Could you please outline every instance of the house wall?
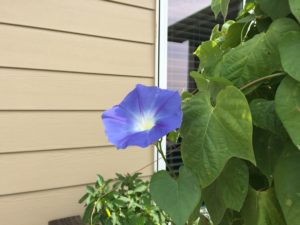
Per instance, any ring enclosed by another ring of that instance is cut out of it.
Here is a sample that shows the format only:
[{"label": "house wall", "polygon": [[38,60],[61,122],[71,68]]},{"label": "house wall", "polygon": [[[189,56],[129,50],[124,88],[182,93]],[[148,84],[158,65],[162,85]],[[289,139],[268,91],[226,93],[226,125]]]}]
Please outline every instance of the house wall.
[{"label": "house wall", "polygon": [[[0,0],[0,220],[0,224],[13,225],[47,225],[49,220],[82,214],[83,208],[77,202],[84,192],[85,185],[96,181],[96,174],[101,174],[108,178],[113,177],[115,172],[133,172],[147,164],[152,163],[154,151],[131,148],[125,151],[118,151],[106,141],[101,121],[101,112],[117,103],[138,83],[153,85],[155,68],[155,0]],[[151,166],[142,171],[146,177],[154,171]]]}]

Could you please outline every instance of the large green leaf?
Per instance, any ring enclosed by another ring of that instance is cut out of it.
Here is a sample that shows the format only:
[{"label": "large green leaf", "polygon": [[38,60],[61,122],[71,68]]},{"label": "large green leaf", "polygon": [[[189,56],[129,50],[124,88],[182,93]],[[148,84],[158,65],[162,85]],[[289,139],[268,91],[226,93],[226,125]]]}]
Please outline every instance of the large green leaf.
[{"label": "large green leaf", "polygon": [[241,160],[234,158],[233,157],[226,165],[220,176],[210,185],[204,189],[202,193],[205,204],[208,210],[212,220],[215,224],[219,224],[228,208],[238,211],[242,208],[244,202],[247,195],[248,189],[249,174],[247,165]]},{"label": "large green leaf", "polygon": [[244,225],[286,225],[285,221],[282,214],[278,201],[274,192],[273,188],[269,189],[265,191],[256,191],[251,188],[249,188],[248,196],[247,197],[243,208],[241,212],[242,216],[244,220]]},{"label": "large green leaf", "polygon": [[230,0],[212,0],[211,5],[212,10],[214,13],[215,17],[217,17],[220,12],[221,12],[224,17],[225,18],[226,18],[228,10],[228,7]]},{"label": "large green leaf", "polygon": [[150,189],[151,195],[156,204],[162,209],[169,214],[169,215],[175,223],[177,225],[184,225],[189,218],[200,201],[201,195],[197,180],[197,179],[186,167],[182,166],[179,172],[179,177],[177,181],[172,178],[166,171],[160,171],[154,174],[151,179],[150,185]]},{"label": "large green leaf", "polygon": [[271,74],[276,71],[281,71],[281,64],[279,54],[277,48],[278,43],[286,32],[291,31],[298,30],[299,26],[292,19],[282,18],[273,22],[267,32],[258,34],[248,41],[242,43],[236,47],[225,53],[215,66],[209,70],[204,70],[206,75],[213,76],[220,76],[232,81],[235,85],[240,86],[257,79]]},{"label": "large green leaf", "polygon": [[300,22],[300,1],[298,0],[289,0],[289,4],[292,12],[299,22]]},{"label": "large green leaf", "polygon": [[276,111],[283,124],[292,140],[296,146],[300,149],[300,82],[293,79],[287,76],[281,83],[276,93],[275,99],[275,103]]},{"label": "large green leaf", "polygon": [[300,28],[296,21],[292,19],[288,18],[282,18],[275,20],[270,26],[267,32],[266,33],[266,38],[267,42],[270,46],[270,47],[275,49],[276,51],[281,40],[287,32],[294,31],[299,31],[300,29]]},{"label": "large green leaf", "polygon": [[266,34],[262,33],[257,35],[253,38],[241,44],[224,55],[221,62],[222,66],[217,68],[212,74],[213,75],[217,74],[228,79],[237,85],[241,86],[246,83],[259,77],[271,74],[274,70],[274,61],[272,55],[273,53],[271,48],[266,44],[265,35]]},{"label": "large green leaf", "polygon": [[299,225],[300,223],[300,162],[300,153],[292,144],[288,144],[286,147],[284,152],[280,158],[277,165],[275,169],[274,179],[275,183],[275,190],[277,195],[287,223],[289,225]]},{"label": "large green leaf", "polygon": [[184,164],[188,167],[198,176],[201,187],[205,187],[212,183],[220,174],[228,160],[233,157],[243,158],[255,163],[254,155],[252,145],[252,122],[250,110],[246,98],[236,87],[230,86],[220,91],[216,98],[216,104],[212,106],[210,91],[200,91],[195,95],[191,99],[183,108],[183,120],[181,132],[183,139],[181,148]]},{"label": "large green leaf", "polygon": [[300,32],[298,31],[292,31],[288,33],[281,40],[279,44],[279,50],[281,59],[281,63],[285,72],[286,72],[295,79],[299,81],[300,81],[300,66],[299,62],[300,54]]},{"label": "large green leaf", "polygon": [[289,4],[287,0],[256,0],[257,4],[259,5],[261,10],[263,11],[269,16],[273,19],[279,18],[288,15],[290,12]]},{"label": "large green leaf", "polygon": [[270,101],[265,99],[258,98],[251,101],[250,106],[251,111],[252,115],[253,124],[258,127],[269,131],[277,135],[282,135],[282,130],[284,129],[281,122],[278,117],[275,111],[275,105],[274,101]]},{"label": "large green leaf", "polygon": [[274,169],[277,162],[284,148],[285,142],[278,136],[268,131],[257,128],[254,131],[253,140],[253,144],[257,166],[264,175],[268,178],[269,184],[270,185],[272,184],[274,173]]}]

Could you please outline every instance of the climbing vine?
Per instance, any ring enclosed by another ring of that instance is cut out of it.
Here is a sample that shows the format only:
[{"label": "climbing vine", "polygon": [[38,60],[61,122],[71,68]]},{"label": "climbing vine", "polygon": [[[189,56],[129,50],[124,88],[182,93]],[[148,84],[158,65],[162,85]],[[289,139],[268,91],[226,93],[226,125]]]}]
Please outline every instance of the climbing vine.
[{"label": "climbing vine", "polygon": [[[193,224],[209,224],[198,211],[203,202],[210,214],[211,222],[216,225],[300,225],[300,62],[300,0],[257,0],[248,1],[235,20],[226,21],[222,27],[214,26],[210,40],[202,43],[194,53],[200,60],[199,70],[190,72],[197,85],[197,91],[192,93],[184,93],[182,98],[183,122],[176,136],[181,136],[181,152],[184,164],[181,168],[179,178],[173,178],[164,170],[153,175],[150,186],[152,196],[156,203],[170,215],[176,225]],[[221,12],[225,18],[230,0],[212,0],[212,9],[216,16]]]}]

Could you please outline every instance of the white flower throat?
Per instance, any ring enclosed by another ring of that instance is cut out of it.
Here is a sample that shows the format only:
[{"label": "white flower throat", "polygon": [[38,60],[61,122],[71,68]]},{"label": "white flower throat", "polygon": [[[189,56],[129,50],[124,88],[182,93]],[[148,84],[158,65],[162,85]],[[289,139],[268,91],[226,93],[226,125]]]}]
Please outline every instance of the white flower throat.
[{"label": "white flower throat", "polygon": [[153,116],[151,115],[140,115],[137,119],[135,126],[135,130],[138,131],[146,131],[152,129],[155,125],[155,120]]}]

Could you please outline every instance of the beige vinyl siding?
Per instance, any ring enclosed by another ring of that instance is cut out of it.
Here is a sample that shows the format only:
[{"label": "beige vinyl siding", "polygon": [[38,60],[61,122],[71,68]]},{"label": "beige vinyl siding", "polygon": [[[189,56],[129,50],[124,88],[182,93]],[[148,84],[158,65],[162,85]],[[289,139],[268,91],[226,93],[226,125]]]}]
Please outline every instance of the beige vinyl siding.
[{"label": "beige vinyl siding", "polygon": [[117,103],[138,83],[149,85],[153,84],[153,77],[147,77],[118,76],[106,75],[99,75],[79,73],[73,73],[32,70],[14,69],[8,69],[0,68],[0,109],[5,110],[24,110],[28,109],[43,110],[103,110],[112,107],[112,103]]},{"label": "beige vinyl siding", "polygon": [[49,220],[80,214],[83,212],[82,206],[77,203],[84,191],[85,184],[94,183],[97,173],[109,178],[113,177],[115,172],[133,172],[148,164],[151,165],[142,171],[147,178],[153,171],[153,152],[151,148],[144,149],[134,148],[118,151],[106,139],[101,121],[103,111],[120,102],[128,91],[132,90],[137,83],[148,85],[154,85],[155,55],[154,39],[155,33],[155,0],[126,0],[122,1],[90,0],[30,0],[25,2],[21,0],[0,0],[0,152],[0,216],[2,223],[13,225],[47,225]]},{"label": "beige vinyl siding", "polygon": [[0,46],[1,51],[0,60],[0,66],[4,67],[27,68],[64,71],[69,71],[84,72],[102,74],[109,74],[143,76],[153,77],[154,71],[154,45],[150,44],[138,43],[125,41],[113,40],[105,38],[94,37],[63,33],[37,29],[0,24],[0,35],[1,39]]},{"label": "beige vinyl siding", "polygon": [[[112,2],[97,0],[27,0],[25,5],[23,1],[17,0],[1,0],[0,15],[1,22],[13,24],[65,31],[98,36],[121,39],[140,42],[150,43],[154,43],[155,36],[153,19],[155,12],[152,10],[142,9],[121,4],[113,4]],[[142,1],[136,0],[141,6],[152,6],[155,1],[149,0]],[[121,0],[120,2],[125,2],[125,0]],[[131,2],[127,0],[126,2]]]},{"label": "beige vinyl siding", "polygon": [[101,111],[47,111],[34,111],[0,111],[0,122],[1,126],[0,139],[1,153],[14,152],[37,151],[45,150],[60,149],[66,149],[84,147],[92,147],[105,146],[109,145],[106,139],[101,121]]},{"label": "beige vinyl siding", "polygon": [[[143,167],[147,161],[151,158],[151,149],[147,149],[143,150],[135,148],[131,148],[126,151],[117,151],[112,147],[100,147],[96,148],[82,148],[74,150],[61,150],[41,152],[30,152],[15,154],[5,154],[0,157],[0,174],[1,180],[0,191],[0,195],[13,194],[23,192],[51,189],[61,187],[72,186],[80,184],[93,183],[96,178],[96,172],[102,173],[107,177],[114,177],[116,171],[134,172]],[[143,170],[145,176],[152,174],[152,166]],[[18,164],[18,171],[14,168]]]},{"label": "beige vinyl siding", "polygon": [[134,6],[141,7],[149,9],[154,9],[155,7],[155,1],[151,0],[108,0],[106,1],[117,2],[123,4],[133,5]]},{"label": "beige vinyl siding", "polygon": [[75,215],[83,210],[83,206],[78,204],[78,197],[84,192],[85,186],[81,185],[82,186],[68,187],[59,189],[47,190],[44,191],[20,194],[3,196],[0,201],[0,217],[3,224],[8,225],[34,225],[36,224],[47,225],[46,218],[53,218],[54,215],[57,218],[61,218]]}]

